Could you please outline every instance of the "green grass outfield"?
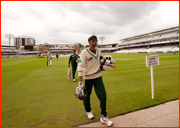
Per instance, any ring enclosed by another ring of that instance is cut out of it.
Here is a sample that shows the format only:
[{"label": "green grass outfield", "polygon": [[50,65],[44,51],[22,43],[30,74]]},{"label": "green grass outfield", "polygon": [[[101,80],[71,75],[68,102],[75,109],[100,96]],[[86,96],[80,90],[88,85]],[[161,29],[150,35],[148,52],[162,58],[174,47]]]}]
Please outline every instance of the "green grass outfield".
[{"label": "green grass outfield", "polygon": [[[1,126],[4,127],[66,127],[75,126],[86,123],[99,120],[100,116],[100,104],[93,88],[93,92],[91,96],[91,103],[92,111],[96,118],[90,121],[86,116],[82,101],[78,100],[74,95],[74,87],[78,82],[77,71],[76,76],[77,81],[73,83],[72,79],[67,79],[68,61],[68,57],[60,57],[58,61],[54,57],[52,60],[52,66],[48,67],[46,65],[46,58],[26,57],[22,57],[18,58],[1,58]],[[154,72],[155,100],[151,100],[151,84],[150,67],[146,67],[145,60],[145,56],[154,55],[156,54],[111,54],[117,63],[115,64],[117,68],[103,72],[102,73],[107,95],[107,112],[109,117],[110,117],[151,106],[179,98],[179,54],[173,55],[173,53],[160,53],[160,66],[153,66]]]}]

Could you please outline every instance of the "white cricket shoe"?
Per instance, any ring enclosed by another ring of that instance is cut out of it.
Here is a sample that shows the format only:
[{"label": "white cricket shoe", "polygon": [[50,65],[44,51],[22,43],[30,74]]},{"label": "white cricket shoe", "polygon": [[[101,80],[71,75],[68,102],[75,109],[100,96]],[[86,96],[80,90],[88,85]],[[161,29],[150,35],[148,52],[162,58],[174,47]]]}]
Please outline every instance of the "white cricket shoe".
[{"label": "white cricket shoe", "polygon": [[94,114],[93,116],[92,112],[86,112],[86,114],[87,114],[89,119],[94,119]]},{"label": "white cricket shoe", "polygon": [[113,125],[113,123],[110,119],[109,121],[109,117],[105,117],[102,115],[101,114],[100,120],[103,124],[104,123],[109,127]]},{"label": "white cricket shoe", "polygon": [[75,82],[75,79],[73,79],[73,82]]}]

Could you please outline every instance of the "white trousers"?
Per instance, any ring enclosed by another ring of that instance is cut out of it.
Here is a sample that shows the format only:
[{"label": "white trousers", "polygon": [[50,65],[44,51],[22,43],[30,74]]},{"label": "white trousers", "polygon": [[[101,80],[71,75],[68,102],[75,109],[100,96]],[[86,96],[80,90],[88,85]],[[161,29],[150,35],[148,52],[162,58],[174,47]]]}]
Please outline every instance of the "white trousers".
[{"label": "white trousers", "polygon": [[49,61],[49,65],[51,66],[51,58]]}]

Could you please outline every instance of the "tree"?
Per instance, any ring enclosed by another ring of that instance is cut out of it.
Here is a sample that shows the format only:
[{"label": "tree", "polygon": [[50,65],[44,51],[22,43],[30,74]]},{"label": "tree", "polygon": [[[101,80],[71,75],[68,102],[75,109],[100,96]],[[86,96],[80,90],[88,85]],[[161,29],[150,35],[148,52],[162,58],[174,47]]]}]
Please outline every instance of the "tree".
[{"label": "tree", "polygon": [[82,47],[85,48],[83,47],[85,46],[80,43],[78,43],[78,44],[80,48]]}]

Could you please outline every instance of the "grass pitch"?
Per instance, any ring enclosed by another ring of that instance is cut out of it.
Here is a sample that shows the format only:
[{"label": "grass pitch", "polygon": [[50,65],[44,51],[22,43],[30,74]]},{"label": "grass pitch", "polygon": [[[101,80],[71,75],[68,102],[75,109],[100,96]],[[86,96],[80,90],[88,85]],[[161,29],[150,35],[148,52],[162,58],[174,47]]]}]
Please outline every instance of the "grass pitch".
[{"label": "grass pitch", "polygon": [[[48,67],[46,65],[46,58],[26,57],[19,58],[1,58],[1,126],[4,127],[68,127],[82,124],[93,121],[98,121],[100,117],[100,104],[93,89],[91,96],[91,103],[92,111],[95,116],[95,120],[89,120],[86,116],[82,101],[75,98],[74,93],[74,87],[78,82],[77,71],[76,74],[76,82],[73,82],[72,79],[67,79],[68,61],[69,57],[60,57],[58,61],[54,57],[52,60],[52,66]],[[151,106],[175,99],[179,99],[179,54],[173,55],[173,53],[160,53],[160,66],[153,66],[154,72],[155,99],[151,100],[151,84],[150,67],[147,68],[145,62],[145,56],[153,55],[155,54],[111,54],[116,62],[116,69],[109,70],[102,73],[107,95],[107,112],[109,117],[118,115],[139,109]]]}]

